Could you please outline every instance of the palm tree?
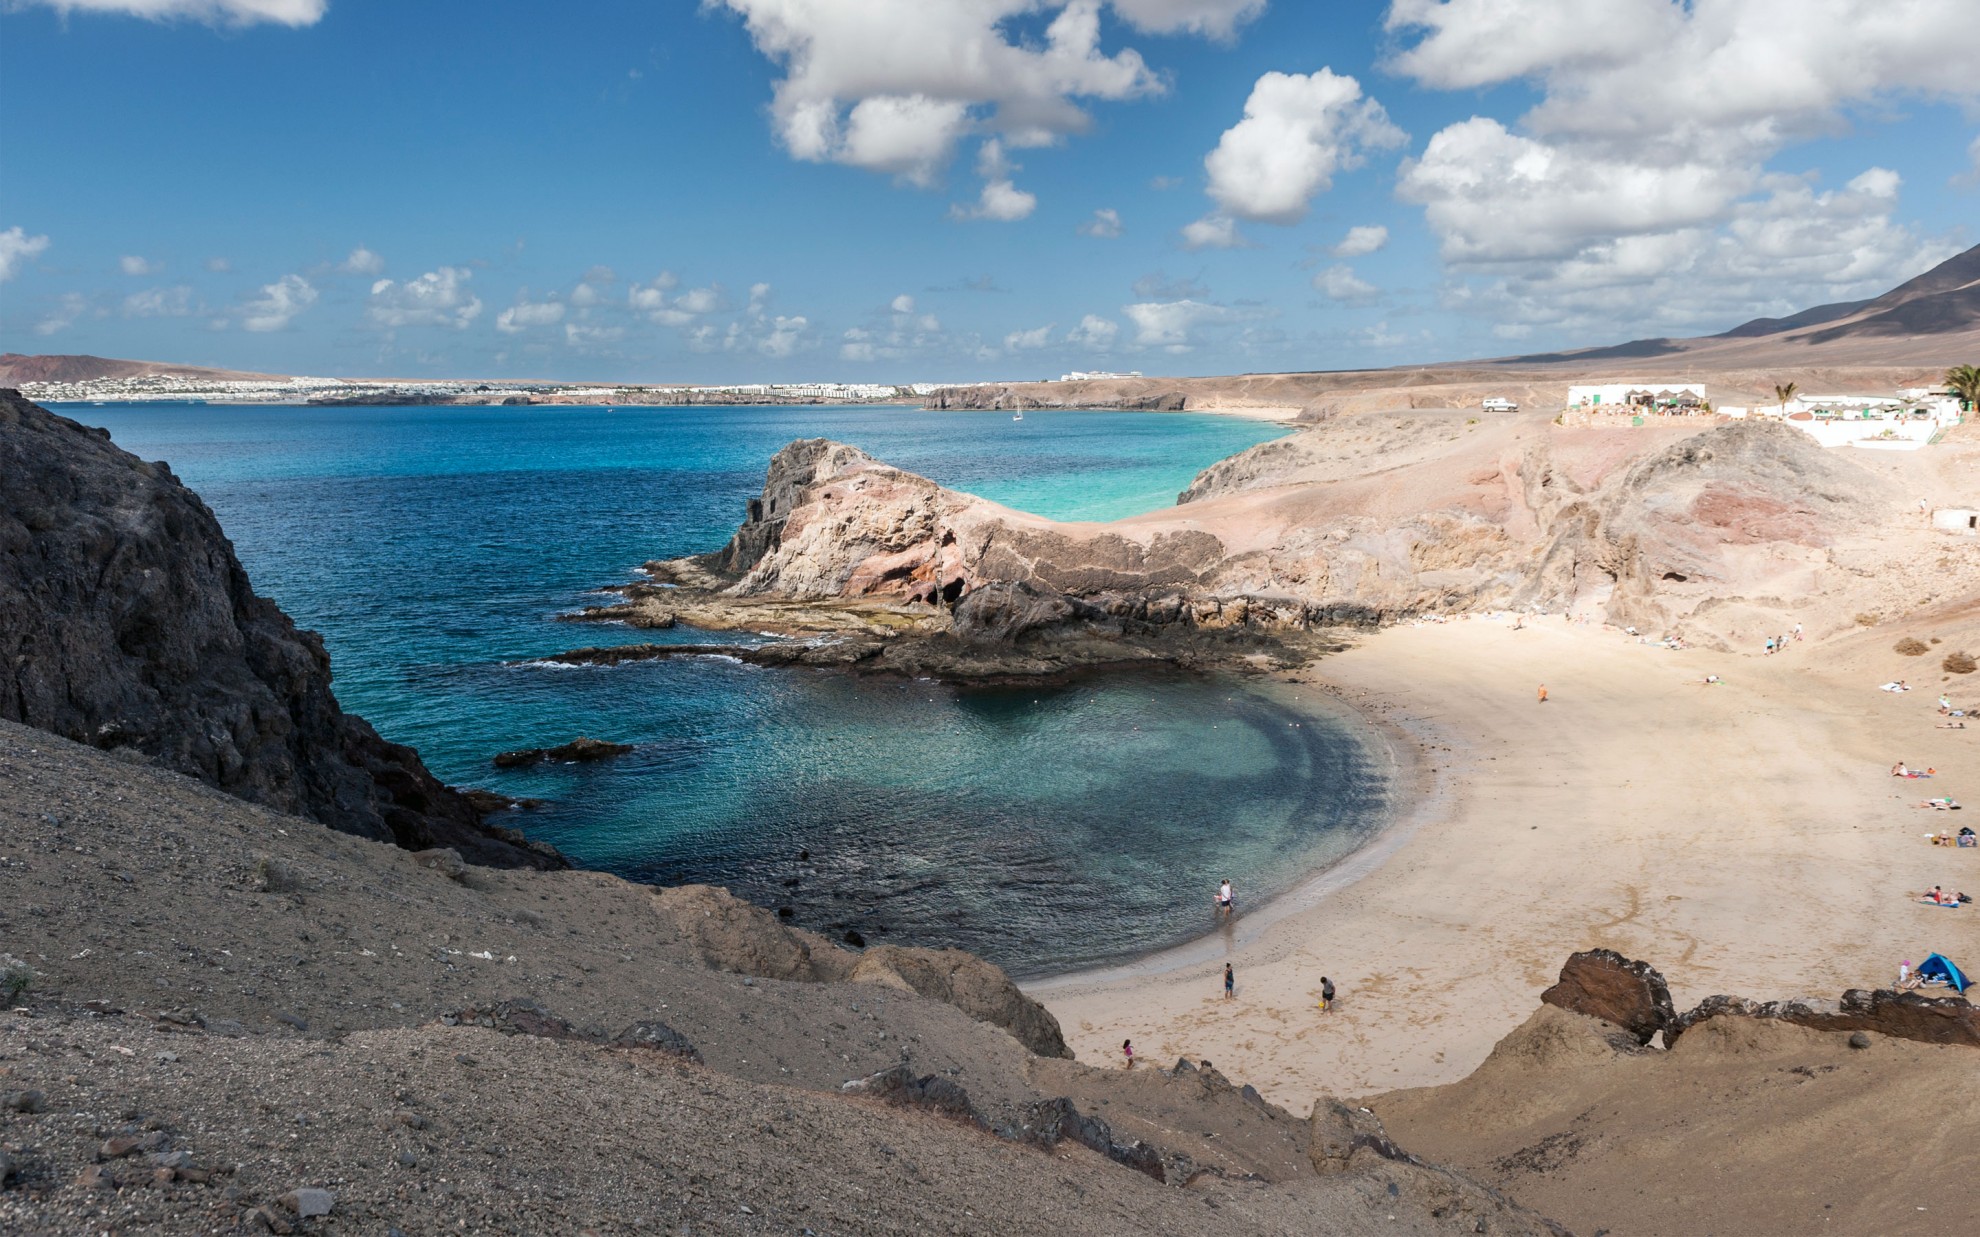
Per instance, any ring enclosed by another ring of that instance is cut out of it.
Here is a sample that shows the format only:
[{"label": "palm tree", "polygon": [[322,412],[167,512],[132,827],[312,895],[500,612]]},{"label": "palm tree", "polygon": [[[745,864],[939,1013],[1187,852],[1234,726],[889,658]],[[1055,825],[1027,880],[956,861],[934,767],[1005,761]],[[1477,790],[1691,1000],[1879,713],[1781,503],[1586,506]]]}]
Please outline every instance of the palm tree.
[{"label": "palm tree", "polygon": [[1965,406],[1970,407],[1980,406],[1980,368],[1973,365],[1962,365],[1949,370],[1945,377],[1946,385],[1959,395]]},{"label": "palm tree", "polygon": [[1785,415],[1785,404],[1794,397],[1798,390],[1798,384],[1791,381],[1784,384],[1775,384],[1774,390],[1783,415]]}]

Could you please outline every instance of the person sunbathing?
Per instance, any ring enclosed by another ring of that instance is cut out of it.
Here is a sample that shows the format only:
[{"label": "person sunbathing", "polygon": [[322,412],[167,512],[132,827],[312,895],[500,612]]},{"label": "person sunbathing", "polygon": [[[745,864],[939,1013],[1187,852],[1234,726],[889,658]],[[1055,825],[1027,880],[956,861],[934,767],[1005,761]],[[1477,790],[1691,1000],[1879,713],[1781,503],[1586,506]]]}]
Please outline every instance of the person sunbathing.
[{"label": "person sunbathing", "polygon": [[1948,729],[1962,729],[1966,728],[1965,722],[1961,720],[1940,723],[1937,728]]},{"label": "person sunbathing", "polygon": [[1909,771],[1904,763],[1900,761],[1891,768],[1891,776],[1896,777],[1905,777],[1909,776]]}]

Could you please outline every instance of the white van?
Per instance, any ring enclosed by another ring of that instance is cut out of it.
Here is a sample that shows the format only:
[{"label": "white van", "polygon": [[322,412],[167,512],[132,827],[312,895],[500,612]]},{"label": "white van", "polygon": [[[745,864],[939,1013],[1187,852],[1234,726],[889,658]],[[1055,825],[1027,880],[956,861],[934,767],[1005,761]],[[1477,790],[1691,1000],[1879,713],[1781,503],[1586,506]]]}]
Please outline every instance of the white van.
[{"label": "white van", "polygon": [[1488,397],[1482,401],[1482,410],[1489,413],[1496,412],[1517,412],[1518,404],[1509,398],[1501,397]]}]

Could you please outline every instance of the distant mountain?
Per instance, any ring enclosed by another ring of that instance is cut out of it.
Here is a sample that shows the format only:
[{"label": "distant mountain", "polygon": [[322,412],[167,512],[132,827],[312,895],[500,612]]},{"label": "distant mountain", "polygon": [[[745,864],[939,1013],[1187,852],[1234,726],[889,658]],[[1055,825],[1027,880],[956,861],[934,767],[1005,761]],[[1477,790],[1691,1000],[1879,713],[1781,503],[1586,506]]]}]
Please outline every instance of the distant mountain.
[{"label": "distant mountain", "polygon": [[1980,246],[1973,247],[1877,298],[1821,305],[1781,318],[1758,318],[1713,336],[1690,339],[1644,339],[1611,346],[1498,358],[1496,364],[1574,364],[1631,359],[1711,365],[1980,363]]},{"label": "distant mountain", "polygon": [[107,378],[132,378],[152,375],[213,380],[236,380],[278,378],[283,376],[261,374],[157,362],[103,358],[89,355],[29,355],[6,353],[0,355],[0,386],[15,387],[28,382],[76,382]]}]

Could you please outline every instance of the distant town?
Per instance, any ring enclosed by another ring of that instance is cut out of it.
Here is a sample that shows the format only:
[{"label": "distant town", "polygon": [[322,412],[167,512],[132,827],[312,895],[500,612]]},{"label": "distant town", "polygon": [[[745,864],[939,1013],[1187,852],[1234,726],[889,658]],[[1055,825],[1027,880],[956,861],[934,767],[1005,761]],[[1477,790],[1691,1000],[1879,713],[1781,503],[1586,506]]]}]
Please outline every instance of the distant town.
[{"label": "distant town", "polygon": [[[144,374],[69,381],[23,382],[20,390],[31,400],[61,403],[122,403],[179,402],[323,405],[463,404],[605,404],[652,405],[709,404],[865,404],[920,400],[940,390],[1004,384],[920,382],[900,384],[816,382],[812,383],[704,385],[598,385],[546,381],[412,380],[358,380],[299,376],[280,378],[218,378],[186,375]],[[1079,371],[1060,376],[1059,382],[1137,377],[1141,374]]]}]

